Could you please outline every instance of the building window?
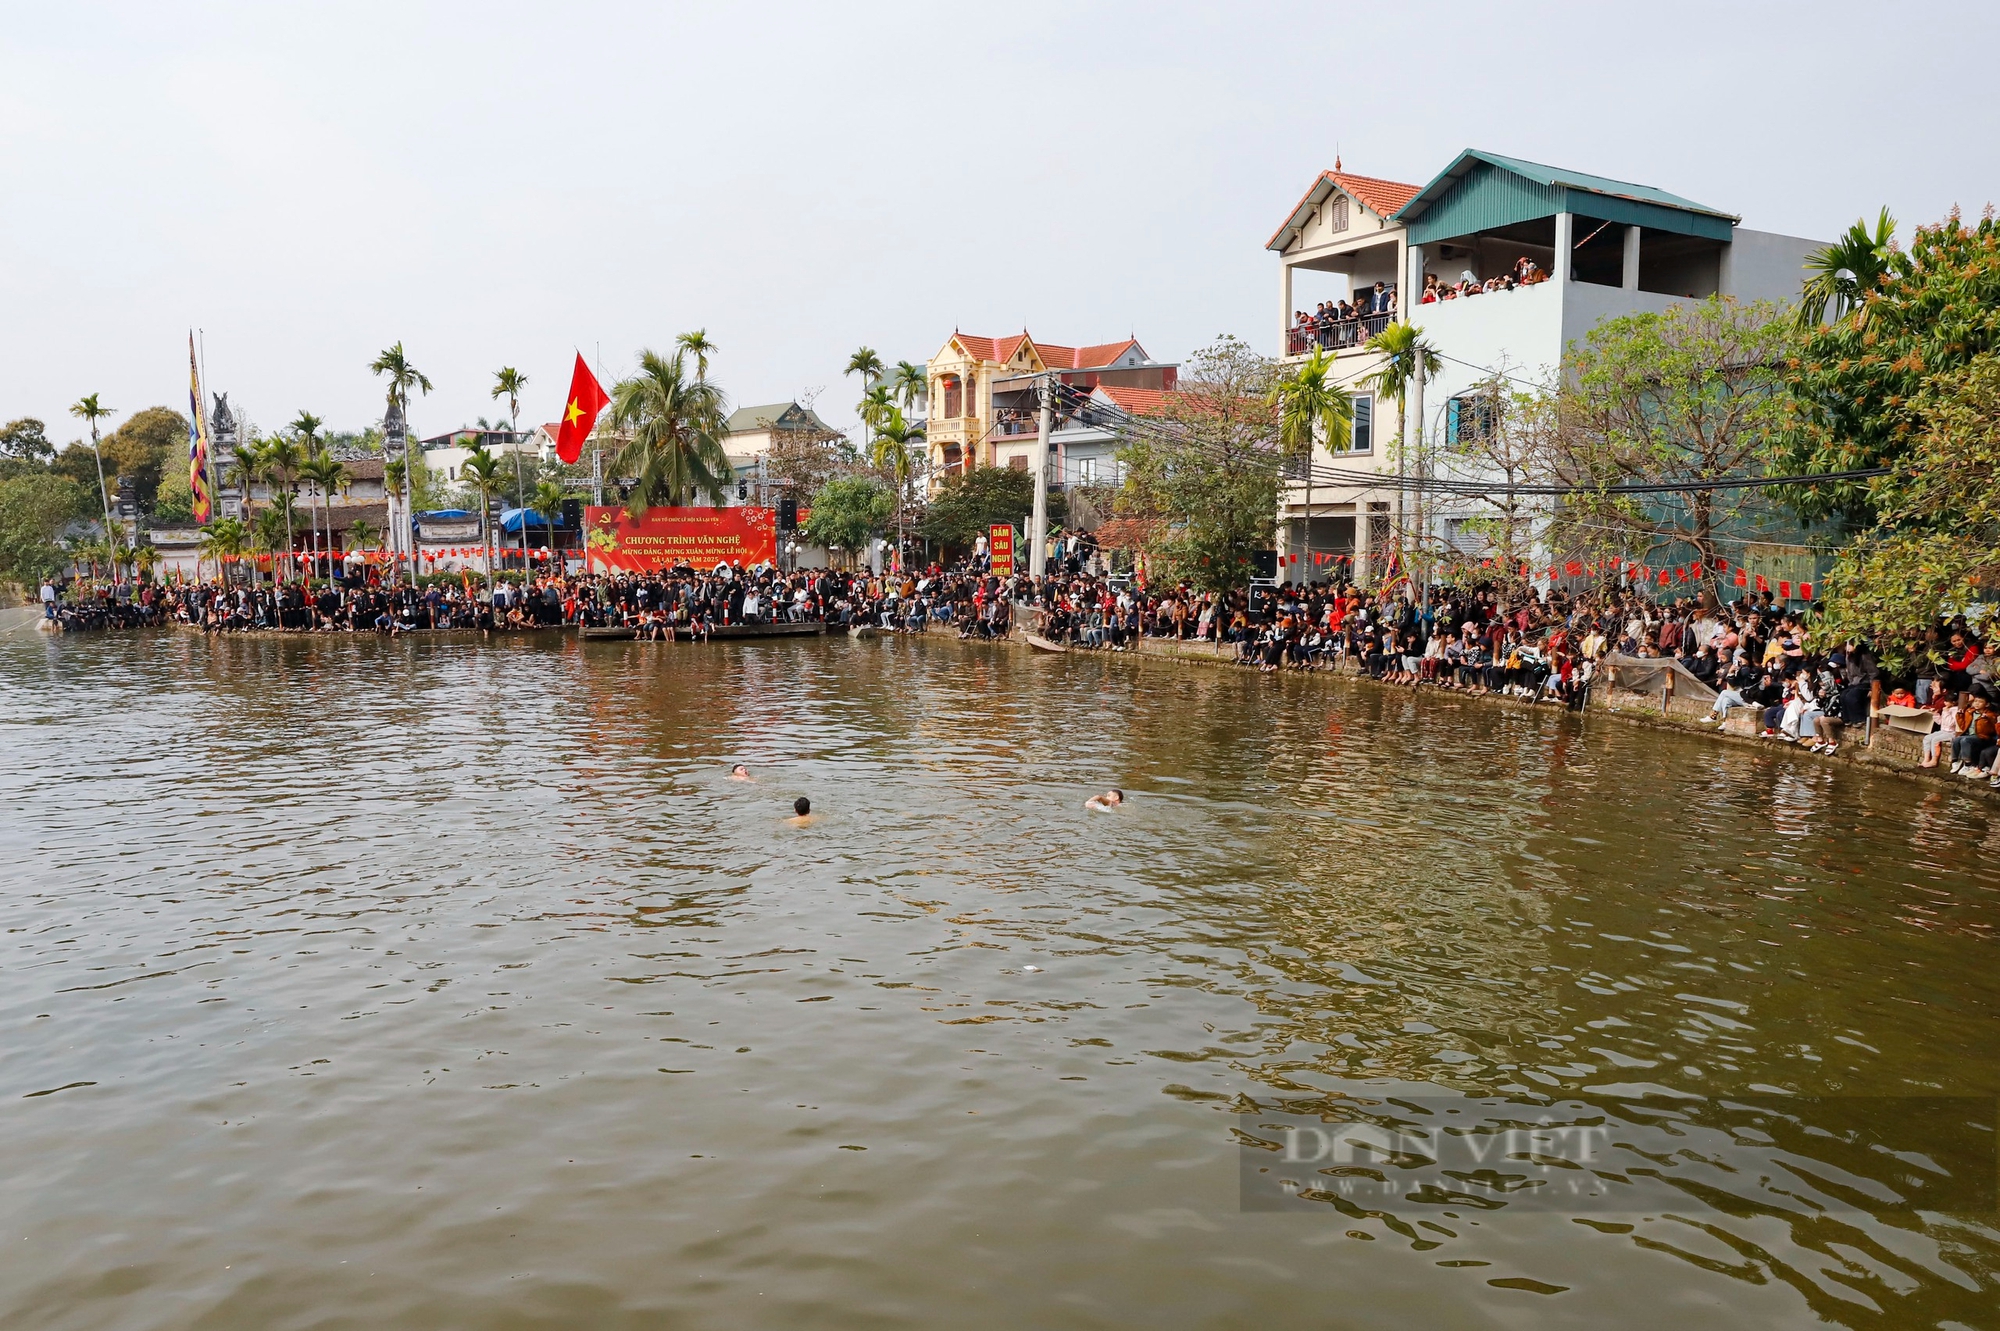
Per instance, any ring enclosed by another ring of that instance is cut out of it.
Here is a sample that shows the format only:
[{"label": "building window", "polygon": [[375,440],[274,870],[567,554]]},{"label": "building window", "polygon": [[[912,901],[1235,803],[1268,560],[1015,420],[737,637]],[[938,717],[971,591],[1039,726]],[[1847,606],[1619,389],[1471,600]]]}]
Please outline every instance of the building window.
[{"label": "building window", "polygon": [[1337,232],[1348,230],[1350,224],[1349,213],[1349,201],[1345,195],[1336,195],[1332,202],[1330,213],[1330,230]]},{"label": "building window", "polygon": [[948,374],[942,377],[944,409],[943,414],[946,419],[954,419],[963,415],[962,406],[963,393],[959,376]]},{"label": "building window", "polygon": [[1496,421],[1496,405],[1493,395],[1488,392],[1448,399],[1446,406],[1446,442],[1453,445],[1478,443],[1491,439],[1495,431]]},{"label": "building window", "polygon": [[1372,394],[1356,394],[1352,401],[1352,422],[1351,437],[1352,451],[1356,453],[1372,453],[1372,417],[1373,399]]},{"label": "building window", "polygon": [[1008,465],[1010,469],[1020,471],[1028,470],[1029,461],[1026,456],[1017,454],[1009,459]]}]

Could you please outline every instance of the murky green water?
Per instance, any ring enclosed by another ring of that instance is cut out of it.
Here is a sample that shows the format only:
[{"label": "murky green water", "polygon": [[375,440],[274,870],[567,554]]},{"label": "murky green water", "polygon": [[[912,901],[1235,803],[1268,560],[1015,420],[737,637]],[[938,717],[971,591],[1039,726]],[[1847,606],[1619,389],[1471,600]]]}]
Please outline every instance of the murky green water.
[{"label": "murky green water", "polygon": [[[2000,818],[1974,801],[1781,755],[1404,692],[1113,660],[997,654],[947,641],[741,645],[219,640],[164,634],[0,645],[6,891],[0,899],[0,1325],[8,1328],[1966,1326],[2000,1325],[2000,1233],[1990,1212],[2000,1049]],[[1548,1122],[1597,1133],[1584,1165],[1512,1151],[1457,1169],[1449,1125]],[[1437,1145],[1315,1161],[1285,1143],[1358,1121]],[[1086,814],[1082,797],[1109,783],[1134,794],[1121,814]],[[802,792],[824,816],[806,829],[783,821]],[[1589,1184],[1552,1205],[1549,1180]]]}]

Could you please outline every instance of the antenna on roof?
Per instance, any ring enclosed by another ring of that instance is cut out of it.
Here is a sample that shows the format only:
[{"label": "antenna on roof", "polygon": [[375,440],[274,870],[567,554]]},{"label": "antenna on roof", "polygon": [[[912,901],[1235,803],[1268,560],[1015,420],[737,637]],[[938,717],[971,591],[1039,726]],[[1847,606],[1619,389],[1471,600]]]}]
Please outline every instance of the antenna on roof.
[{"label": "antenna on roof", "polygon": [[1338,149],[1337,147],[1336,161],[1334,170],[1337,174],[1342,171],[1342,161]]}]

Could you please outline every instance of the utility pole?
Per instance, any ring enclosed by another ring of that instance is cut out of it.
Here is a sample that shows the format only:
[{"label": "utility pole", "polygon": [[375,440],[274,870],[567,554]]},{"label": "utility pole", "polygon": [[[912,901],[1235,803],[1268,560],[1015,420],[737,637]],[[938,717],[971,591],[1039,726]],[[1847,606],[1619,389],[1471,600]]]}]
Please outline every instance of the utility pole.
[{"label": "utility pole", "polygon": [[1045,372],[1038,386],[1039,409],[1037,438],[1033,457],[1034,497],[1029,541],[1029,571],[1032,578],[1040,579],[1045,573],[1047,510],[1048,504],[1047,481],[1048,450],[1052,419],[1053,388],[1049,374]]},{"label": "utility pole", "polygon": [[604,502],[603,449],[593,449],[593,504],[602,508]]}]

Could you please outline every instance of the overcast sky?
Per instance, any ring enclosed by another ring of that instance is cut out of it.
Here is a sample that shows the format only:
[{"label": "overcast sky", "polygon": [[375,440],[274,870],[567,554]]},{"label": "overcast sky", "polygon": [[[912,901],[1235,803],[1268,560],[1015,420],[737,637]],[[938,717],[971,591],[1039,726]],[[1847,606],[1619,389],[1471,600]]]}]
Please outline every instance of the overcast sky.
[{"label": "overcast sky", "polygon": [[27,4],[3,0],[0,20],[0,417],[41,416],[59,441],[80,433],[65,407],[92,390],[123,414],[157,403],[186,407],[185,335],[204,331],[208,379],[268,428],[306,409],[345,429],[379,418],[383,391],[365,364],[397,339],[436,387],[411,413],[426,435],[493,415],[492,371],[513,364],[531,376],[523,422],[553,419],[577,348],[617,375],[639,350],[700,326],[722,347],[712,372],[738,404],[782,400],[819,388],[828,419],[847,424],[859,389],[840,370],[864,342],[890,362],[931,356],[955,328],[1077,344],[1136,334],[1156,357],[1176,359],[1225,331],[1275,351],[1277,264],[1261,246],[1336,151],[1351,171],[1422,183],[1469,146],[1650,184],[1741,215],[1747,227],[1825,238],[1886,202],[1907,226],[1995,196],[2000,117],[1988,87],[1999,11],[1967,3],[1918,12],[1873,4],[1475,5],[1088,4],[987,6],[771,4]]}]

